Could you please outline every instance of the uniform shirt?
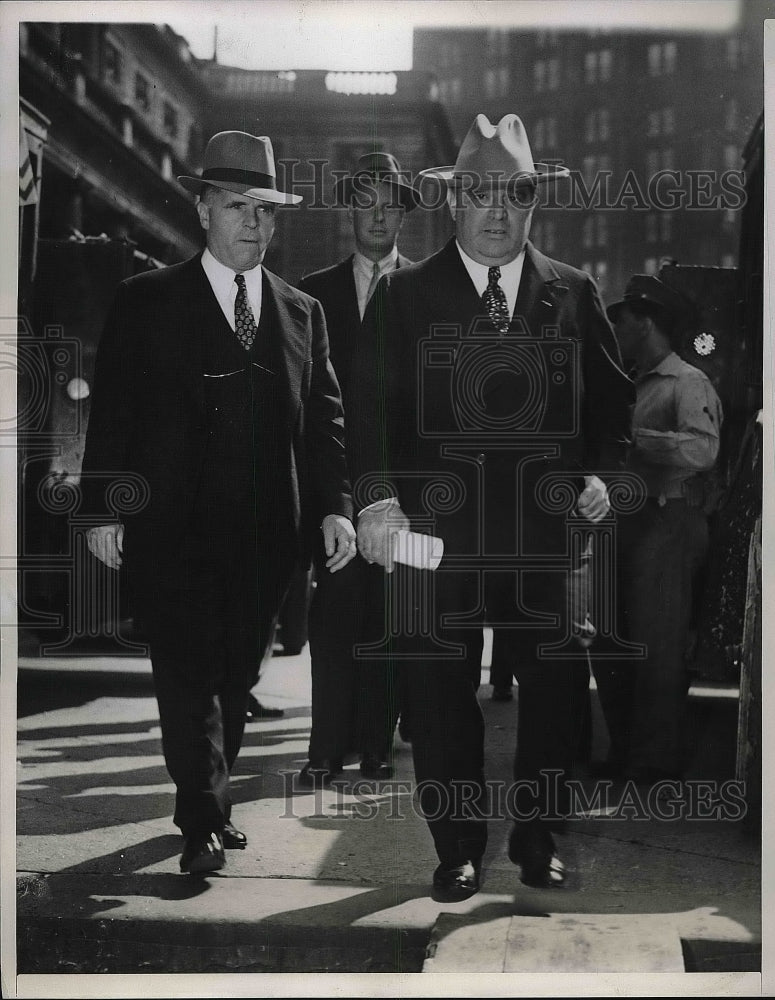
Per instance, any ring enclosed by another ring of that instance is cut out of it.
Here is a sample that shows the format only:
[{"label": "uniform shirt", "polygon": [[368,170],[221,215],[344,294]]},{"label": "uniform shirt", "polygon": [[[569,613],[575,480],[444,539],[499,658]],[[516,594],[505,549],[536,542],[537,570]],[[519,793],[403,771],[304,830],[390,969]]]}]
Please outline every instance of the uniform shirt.
[{"label": "uniform shirt", "polygon": [[656,367],[635,376],[637,398],[633,415],[633,444],[628,460],[628,469],[642,477],[650,497],[670,499],[685,496],[685,482],[697,473],[711,469],[718,455],[720,430],[723,418],[721,403],[709,379],[702,371],[686,362],[672,351]]},{"label": "uniform shirt", "polygon": [[[505,293],[510,317],[513,317],[525,256],[524,248],[516,258],[507,264],[499,265],[501,274],[499,283]],[[466,253],[458,242],[457,247],[463,263],[480,297],[484,294],[489,281],[488,273],[489,266],[475,261]]]},{"label": "uniform shirt", "polygon": [[[219,304],[232,330],[236,330],[235,315],[235,304],[237,289],[235,278],[236,272],[219,262],[211,253],[209,249],[205,249],[201,260],[202,266]],[[252,269],[244,272],[247,295],[257,326],[259,321],[262,301],[262,269],[260,263]]]},{"label": "uniform shirt", "polygon": [[[356,250],[353,259],[353,270],[360,316],[362,320],[368,300],[367,296],[373,273],[374,263]],[[398,251],[395,245],[390,253],[378,261],[379,273],[380,278],[396,268],[398,261]]]}]

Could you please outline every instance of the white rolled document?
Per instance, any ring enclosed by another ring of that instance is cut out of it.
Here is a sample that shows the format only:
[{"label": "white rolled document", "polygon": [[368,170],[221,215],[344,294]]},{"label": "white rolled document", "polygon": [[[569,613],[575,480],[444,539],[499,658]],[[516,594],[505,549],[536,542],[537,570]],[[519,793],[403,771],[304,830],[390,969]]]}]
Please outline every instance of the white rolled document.
[{"label": "white rolled document", "polygon": [[419,569],[435,570],[441,562],[444,549],[443,539],[433,536],[401,529],[394,535],[394,561]]}]

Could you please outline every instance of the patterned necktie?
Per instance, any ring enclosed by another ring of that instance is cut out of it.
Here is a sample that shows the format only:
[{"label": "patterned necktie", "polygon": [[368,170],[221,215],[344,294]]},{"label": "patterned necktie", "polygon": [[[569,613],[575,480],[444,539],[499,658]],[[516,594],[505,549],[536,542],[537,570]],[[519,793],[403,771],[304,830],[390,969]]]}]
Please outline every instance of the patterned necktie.
[{"label": "patterned necktie", "polygon": [[251,307],[248,301],[244,274],[236,274],[234,279],[237,285],[237,293],[235,303],[235,332],[245,350],[249,350],[254,342],[257,332],[257,328]]},{"label": "patterned necktie", "polygon": [[370,282],[367,292],[366,299],[367,304],[373,294],[380,277],[379,263],[375,262],[373,266],[372,276]]},{"label": "patterned necktie", "polygon": [[482,301],[494,325],[499,333],[505,333],[509,330],[510,320],[508,306],[505,293],[499,283],[500,276],[500,268],[496,266],[488,268],[488,285],[483,294]]}]

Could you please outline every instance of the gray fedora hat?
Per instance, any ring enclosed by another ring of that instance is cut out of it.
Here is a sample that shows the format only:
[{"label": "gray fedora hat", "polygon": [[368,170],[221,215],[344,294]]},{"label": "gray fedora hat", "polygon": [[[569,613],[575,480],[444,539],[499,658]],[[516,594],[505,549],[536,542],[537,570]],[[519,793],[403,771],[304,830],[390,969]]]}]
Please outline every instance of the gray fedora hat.
[{"label": "gray fedora hat", "polygon": [[277,204],[297,204],[303,200],[301,196],[282,192],[277,189],[275,162],[271,140],[265,136],[255,136],[239,131],[226,131],[215,134],[209,141],[204,153],[202,174],[198,177],[183,175],[176,178],[185,189],[195,194],[201,194],[203,186],[209,185],[255,199]]}]

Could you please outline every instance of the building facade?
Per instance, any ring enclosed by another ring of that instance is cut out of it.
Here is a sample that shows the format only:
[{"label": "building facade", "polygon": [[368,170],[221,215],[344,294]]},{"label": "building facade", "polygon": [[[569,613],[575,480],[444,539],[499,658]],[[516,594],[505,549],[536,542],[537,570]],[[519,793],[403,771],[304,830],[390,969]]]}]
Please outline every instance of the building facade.
[{"label": "building facade", "polygon": [[618,297],[631,273],[655,273],[663,261],[727,268],[736,266],[743,192],[742,152],[763,107],[763,77],[761,4],[742,4],[742,19],[734,29],[724,33],[593,30],[417,29],[414,42],[414,61],[435,73],[438,98],[447,110],[458,143],[480,111],[496,122],[504,114],[517,113],[526,124],[535,160],[563,161],[573,174],[534,215],[532,237],[539,247],[594,274],[604,298]]}]

